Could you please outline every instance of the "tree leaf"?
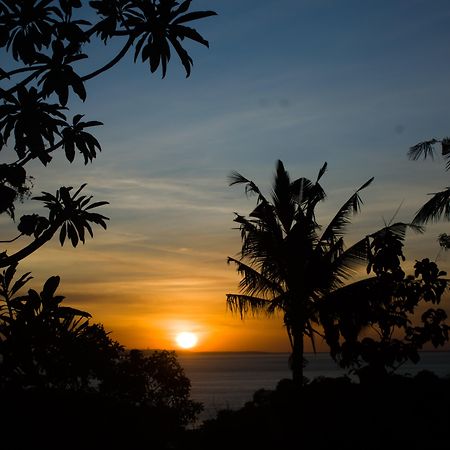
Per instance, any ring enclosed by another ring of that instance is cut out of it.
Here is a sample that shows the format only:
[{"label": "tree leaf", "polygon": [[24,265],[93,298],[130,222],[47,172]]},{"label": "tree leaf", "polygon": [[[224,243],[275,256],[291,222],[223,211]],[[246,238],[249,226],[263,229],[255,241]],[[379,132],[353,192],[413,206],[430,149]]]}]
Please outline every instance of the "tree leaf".
[{"label": "tree leaf", "polygon": [[187,22],[217,15],[217,13],[213,11],[197,11],[199,12],[194,12],[188,13],[179,17],[172,22],[173,25],[175,25]]},{"label": "tree leaf", "polygon": [[41,293],[41,297],[48,300],[48,299],[52,298],[55,293],[57,288],[58,288],[60,281],[60,277],[58,276],[53,276],[49,278],[48,278],[43,287],[43,289]]}]

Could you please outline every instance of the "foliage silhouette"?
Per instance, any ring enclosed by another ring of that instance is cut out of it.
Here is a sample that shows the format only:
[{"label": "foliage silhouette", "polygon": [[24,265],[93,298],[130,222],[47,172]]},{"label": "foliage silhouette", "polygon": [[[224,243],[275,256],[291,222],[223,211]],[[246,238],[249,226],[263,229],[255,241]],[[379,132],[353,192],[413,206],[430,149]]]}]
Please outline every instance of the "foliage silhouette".
[{"label": "foliage silhouette", "polygon": [[[430,222],[435,222],[441,219],[450,220],[450,188],[447,187],[442,191],[432,194],[434,196],[423,205],[414,218],[413,223],[420,225]],[[410,148],[408,154],[409,158],[416,161],[422,157],[425,159],[429,157],[433,158],[437,145],[441,144],[441,152],[443,157],[446,161],[446,170],[450,170],[450,138],[447,137],[440,140],[434,139],[418,143]],[[440,245],[444,248],[448,248],[446,241],[439,240]]]},{"label": "foliage silhouette", "polygon": [[[162,78],[166,75],[172,48],[178,56],[187,76],[191,73],[193,61],[181,42],[186,39],[208,47],[208,42],[194,29],[186,24],[215,15],[212,11],[190,11],[191,0],[179,2],[172,0],[98,0],[83,4],[78,0],[0,0],[0,47],[5,56],[0,67],[0,150],[4,159],[0,166],[0,213],[6,213],[14,219],[15,203],[30,196],[32,178],[25,168],[32,160],[39,160],[45,167],[49,164],[55,151],[63,151],[68,161],[73,162],[78,152],[82,155],[85,164],[92,161],[101,149],[100,143],[88,129],[103,124],[96,120],[82,121],[83,114],[75,114],[70,121],[66,114],[70,98],[74,94],[84,102],[87,97],[87,81],[112,68],[130,51],[134,50],[134,60],[140,59],[148,64],[152,73],[161,68]],[[80,242],[85,243],[85,230],[92,237],[92,223],[106,227],[105,216],[86,211],[95,207],[102,206],[107,202],[96,202],[87,207],[88,197],[68,200],[70,188],[61,187],[55,195],[46,193],[33,199],[42,202],[51,210],[48,217],[32,214],[20,220],[18,237],[1,242],[10,243],[24,236],[33,236],[34,240],[11,255],[0,253],[0,268],[15,264],[46,243],[59,231],[61,246],[68,237],[74,247]],[[109,62],[89,73],[80,74],[80,61],[88,59],[87,47],[96,37],[108,45],[113,41],[122,41],[123,47]],[[11,143],[14,151],[12,155],[7,154]],[[33,233],[25,232],[34,227]]]},{"label": "foliage silhouette", "polygon": [[[330,294],[322,304],[321,319],[332,356],[344,368],[353,368],[362,382],[380,383],[407,361],[416,363],[420,360],[419,352],[429,342],[435,347],[443,346],[449,339],[449,327],[445,322],[447,315],[442,308],[430,308],[423,310],[426,304],[438,305],[447,287],[448,280],[441,278],[447,274],[439,270],[436,264],[427,258],[416,262],[414,275],[406,276],[401,267],[401,261],[405,259],[402,251],[403,243],[401,238],[388,229],[373,238],[370,247],[371,252],[367,272],[374,272],[375,277],[362,280]],[[422,311],[419,324],[416,317],[418,311]]]},{"label": "foliage silhouette", "polygon": [[[17,401],[25,408],[33,406],[36,399],[47,402],[49,398],[59,409],[58,414],[69,413],[73,403],[78,404],[86,400],[94,408],[102,408],[106,402],[115,411],[127,411],[141,419],[157,421],[161,429],[180,430],[194,420],[203,407],[190,399],[190,382],[179,364],[174,352],[155,351],[145,355],[137,350],[127,351],[117,342],[111,339],[101,324],[89,324],[90,313],[62,305],[64,297],[56,294],[60,277],[50,277],[45,283],[41,292],[30,289],[24,296],[19,292],[31,279],[30,273],[26,273],[14,280],[15,266],[10,266],[0,274],[0,392],[2,404]],[[72,417],[79,427],[84,423],[84,414]],[[46,412],[47,419],[54,416],[54,411],[41,405],[41,410]],[[160,438],[167,441],[170,437],[161,434]],[[107,437],[108,430],[100,430]],[[66,397],[72,402],[65,405]],[[154,430],[157,435],[160,431]]]},{"label": "foliage silhouette", "polygon": [[[173,353],[161,351],[145,356],[138,351],[126,352],[120,344],[112,340],[101,324],[89,324],[90,313],[61,305],[63,297],[55,294],[60,277],[49,277],[40,293],[30,288],[25,295],[18,293],[31,278],[30,272],[14,280],[17,264],[58,234],[61,246],[68,240],[74,248],[88,236],[93,237],[93,224],[105,229],[108,218],[96,210],[107,204],[82,193],[86,184],[78,188],[62,186],[55,193],[43,192],[31,199],[42,203],[49,213],[45,216],[37,213],[23,215],[18,222],[19,235],[1,242],[9,244],[27,236],[28,244],[9,246],[0,255],[0,267],[4,269],[0,277],[0,381],[2,406],[16,408],[17,416],[10,421],[13,438],[23,437],[23,426],[35,429],[34,438],[54,420],[67,432],[59,434],[53,426],[54,449],[64,438],[66,448],[71,446],[66,437],[75,431],[61,423],[52,408],[80,424],[86,413],[86,403],[120,427],[117,417],[128,417],[143,426],[143,417],[154,433],[146,441],[154,446],[158,435],[162,444],[171,439],[174,432],[194,419],[201,406],[189,399],[190,385]],[[191,0],[104,0],[84,2],[77,0],[0,0],[0,47],[3,57],[0,69],[0,149],[3,158],[0,167],[0,211],[15,220],[17,202],[31,198],[32,178],[27,169],[34,160],[48,167],[55,153],[61,151],[70,164],[80,154],[85,164],[93,161],[102,149],[91,128],[103,125],[101,121],[88,119],[78,112],[68,117],[73,96],[84,102],[88,98],[87,82],[112,68],[130,52],[147,65],[152,73],[160,69],[164,79],[172,50],[177,55],[188,78],[193,62],[183,43],[189,40],[208,47],[208,42],[188,24],[215,15],[213,11],[190,11]],[[108,62],[85,74],[88,46],[98,38],[110,49],[117,41],[122,47]],[[21,411],[27,411],[29,405],[41,412],[27,424]],[[21,448],[34,446],[49,448],[49,442],[31,440],[22,446],[16,442],[10,443]],[[106,442],[95,442],[101,449]],[[111,439],[109,445],[117,444],[117,440]],[[69,409],[75,403],[75,414]]]},{"label": "foliage silhouette", "polygon": [[437,378],[433,373],[422,372],[413,378],[396,376],[379,385],[366,385],[352,382],[347,378],[318,378],[305,385],[301,393],[291,380],[281,380],[274,391],[262,390],[256,391],[252,399],[238,410],[221,410],[216,418],[208,420],[198,429],[192,432],[188,443],[183,449],[227,449],[232,448],[247,449],[312,448],[321,450],[394,448],[398,449],[445,448],[448,443],[447,423],[450,418],[450,413],[447,406],[450,399],[450,380]]},{"label": "foliage silhouette", "polygon": [[[241,294],[227,294],[227,304],[229,309],[240,314],[241,318],[248,314],[266,313],[270,315],[278,312],[282,313],[292,350],[291,365],[295,382],[300,386],[303,379],[304,337],[310,338],[315,349],[315,335],[323,336],[319,328],[322,318],[320,314],[322,300],[333,292],[338,292],[361,265],[367,263],[370,241],[368,236],[345,250],[343,237],[351,216],[359,211],[362,203],[359,193],[371,183],[373,178],[364,183],[342,206],[324,230],[316,221],[315,208],[326,196],[319,182],[328,167],[325,163],[314,182],[303,177],[292,181],[282,162],[278,160],[273,185],[271,202],[265,197],[255,183],[235,172],[230,177],[230,185],[244,184],[246,193],[257,195],[257,205],[248,218],[236,213],[236,218],[241,234],[242,244],[239,259],[228,257],[228,262],[234,264],[242,279],[239,286]],[[389,227],[395,235],[403,236],[407,225],[399,223]]]}]

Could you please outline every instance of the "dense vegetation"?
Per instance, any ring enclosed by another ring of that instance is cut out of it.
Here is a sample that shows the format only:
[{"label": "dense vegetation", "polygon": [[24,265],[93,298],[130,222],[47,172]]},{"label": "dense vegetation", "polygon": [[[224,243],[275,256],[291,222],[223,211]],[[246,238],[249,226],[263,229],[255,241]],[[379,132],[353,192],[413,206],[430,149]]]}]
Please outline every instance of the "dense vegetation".
[{"label": "dense vegetation", "polygon": [[450,399],[450,379],[440,379],[429,372],[423,372],[412,378],[396,376],[383,383],[371,384],[358,384],[350,382],[349,378],[317,379],[308,383],[301,392],[291,380],[281,380],[274,391],[259,390],[244,407],[236,411],[226,410],[219,412],[217,418],[206,422],[201,429],[191,433],[186,439],[184,448],[201,449],[215,448],[264,449],[270,450],[286,448],[327,450],[344,449],[358,450],[363,449],[374,450],[382,448],[397,449],[439,449],[448,447],[447,425],[450,418],[448,403]]},{"label": "dense vegetation", "polygon": [[[110,337],[101,324],[91,324],[89,312],[61,305],[64,297],[55,294],[60,282],[59,276],[50,276],[40,292],[30,288],[24,295],[23,290],[31,278],[29,272],[14,279],[19,263],[57,235],[62,246],[68,241],[75,247],[93,235],[93,224],[106,228],[108,217],[95,211],[108,203],[103,201],[92,201],[92,196],[83,194],[84,184],[77,188],[62,185],[54,194],[46,192],[32,198],[47,208],[47,214],[34,213],[22,215],[17,222],[18,235],[2,239],[0,287],[0,398],[3,411],[8,411],[2,421],[3,430],[7,430],[1,443],[8,448],[80,448],[80,439],[90,447],[127,446],[145,442],[155,448],[171,446],[180,431],[196,417],[202,406],[190,399],[190,383],[172,352],[160,351],[145,355],[138,351],[127,351]],[[181,43],[186,39],[208,46],[208,42],[188,23],[215,15],[213,11],[190,11],[191,1],[157,0],[103,0],[84,2],[77,0],[0,0],[0,48],[2,55],[0,71],[0,212],[15,221],[19,202],[28,201],[32,194],[33,178],[28,169],[31,162],[38,162],[50,169],[54,154],[61,151],[71,164],[79,154],[86,165],[92,162],[103,148],[90,129],[102,125],[100,121],[85,118],[83,113],[73,110],[73,95],[85,103],[88,97],[88,81],[109,71],[130,52],[149,67],[152,73],[159,70],[165,77],[172,50],[178,57],[188,77],[191,72],[193,60]],[[99,66],[90,46],[96,40],[104,42],[109,59]],[[111,57],[107,51],[119,44],[119,52]]]},{"label": "dense vegetation", "polygon": [[[28,272],[14,280],[15,267],[11,266],[0,275],[0,395],[2,406],[9,412],[2,423],[10,430],[7,441],[18,448],[38,445],[47,448],[57,448],[75,427],[83,430],[83,434],[98,445],[134,442],[145,442],[163,446],[176,439],[185,426],[194,421],[203,407],[190,399],[190,383],[173,352],[154,351],[146,355],[137,350],[128,351],[116,341],[112,340],[101,324],[90,324],[90,313],[62,305],[64,297],[56,294],[60,277],[50,277],[39,292],[30,288],[25,296],[20,291],[31,278]],[[48,428],[50,422],[52,427],[45,434],[40,431]],[[20,433],[25,425],[28,429],[28,433]]]},{"label": "dense vegetation", "polygon": [[[303,384],[304,350],[304,337],[310,338],[314,349],[316,336],[326,339],[332,356],[344,367],[352,367],[359,375],[378,378],[385,376],[407,360],[419,361],[418,351],[430,342],[436,347],[444,345],[449,339],[449,328],[445,323],[447,316],[442,308],[429,308],[423,311],[419,322],[414,316],[423,304],[438,305],[447,286],[446,273],[439,270],[436,264],[426,259],[416,262],[414,275],[406,276],[400,265],[405,260],[402,249],[405,233],[408,228],[421,232],[421,228],[413,224],[395,223],[367,236],[346,249],[344,243],[344,234],[352,215],[359,212],[362,202],[359,192],[368,186],[373,179],[368,180],[345,202],[327,226],[323,227],[317,222],[315,207],[327,197],[319,182],[326,171],[326,164],[321,168],[315,182],[303,177],[292,181],[282,162],[278,161],[273,183],[271,200],[267,199],[255,183],[235,172],[231,175],[231,184],[245,184],[246,193],[257,195],[257,206],[247,217],[237,214],[235,220],[239,225],[242,242],[240,259],[228,258],[242,277],[240,285],[241,294],[227,294],[227,306],[243,318],[248,314],[273,314],[281,311],[292,349],[291,364],[294,380],[300,388]],[[349,280],[365,267],[368,275],[375,275],[350,284]]]}]

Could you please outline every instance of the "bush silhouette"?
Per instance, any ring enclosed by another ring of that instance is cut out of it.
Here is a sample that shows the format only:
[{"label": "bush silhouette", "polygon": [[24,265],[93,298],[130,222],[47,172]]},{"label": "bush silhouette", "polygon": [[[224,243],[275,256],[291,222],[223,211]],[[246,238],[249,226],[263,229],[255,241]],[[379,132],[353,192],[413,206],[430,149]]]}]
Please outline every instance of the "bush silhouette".
[{"label": "bush silhouette", "polygon": [[[174,352],[154,351],[146,355],[137,350],[128,351],[110,337],[101,324],[90,324],[90,314],[62,304],[64,297],[56,294],[60,277],[49,277],[40,293],[30,288],[25,296],[19,292],[31,278],[28,272],[14,281],[15,268],[11,266],[0,275],[0,395],[2,406],[9,411],[2,424],[10,430],[4,441],[14,448],[25,448],[30,445],[36,448],[60,448],[61,443],[76,429],[98,445],[116,445],[119,441],[123,445],[148,443],[160,449],[177,440],[184,427],[195,420],[203,406],[190,399],[190,383],[179,363]],[[75,448],[70,441],[64,448]]]}]

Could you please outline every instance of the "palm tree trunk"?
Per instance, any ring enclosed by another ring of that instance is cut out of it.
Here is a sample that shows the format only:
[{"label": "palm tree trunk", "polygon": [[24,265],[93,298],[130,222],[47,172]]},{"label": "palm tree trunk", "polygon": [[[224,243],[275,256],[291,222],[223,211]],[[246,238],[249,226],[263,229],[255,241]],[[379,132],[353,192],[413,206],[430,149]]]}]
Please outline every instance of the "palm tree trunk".
[{"label": "palm tree trunk", "polygon": [[293,380],[295,385],[299,388],[301,388],[303,384],[303,376],[304,360],[303,356],[304,352],[304,339],[303,332],[298,330],[293,330],[292,335],[292,346],[291,365]]}]

